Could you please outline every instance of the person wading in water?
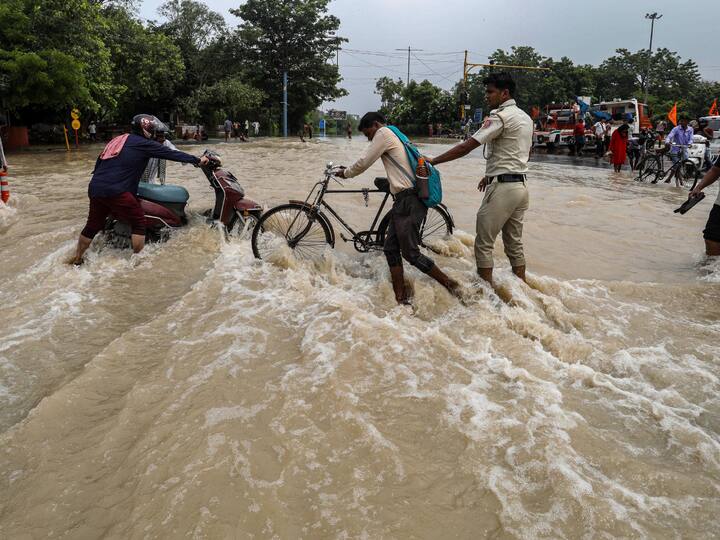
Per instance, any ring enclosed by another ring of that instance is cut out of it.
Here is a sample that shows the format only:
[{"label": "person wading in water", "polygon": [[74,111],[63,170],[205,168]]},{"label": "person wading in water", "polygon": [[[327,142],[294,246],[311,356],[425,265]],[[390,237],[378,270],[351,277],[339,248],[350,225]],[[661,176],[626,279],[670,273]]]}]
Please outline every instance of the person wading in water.
[{"label": "person wading in water", "polygon": [[407,170],[411,176],[415,175],[402,142],[386,125],[385,119],[379,112],[369,112],[362,117],[358,128],[371,143],[364,156],[351,165],[337,173],[340,178],[352,178],[367,170],[377,159],[381,159],[385,168],[390,191],[394,196],[394,201],[391,211],[391,217],[384,245],[384,251],[389,268],[396,301],[402,304],[410,304],[410,296],[404,284],[403,258],[421,271],[432,277],[442,285],[452,294],[460,296],[461,288],[458,283],[446,275],[435,265],[434,261],[420,252],[419,245],[421,241],[420,228],[427,214],[427,208],[421,200],[415,187],[395,163]]},{"label": "person wading in water", "polygon": [[520,109],[513,98],[516,84],[508,73],[492,73],[484,80],[486,101],[493,109],[478,131],[470,138],[437,157],[427,159],[431,164],[436,165],[463,157],[482,144],[486,145],[485,151],[487,160],[485,174],[477,188],[486,195],[477,214],[476,227],[475,250],[477,269],[479,277],[492,284],[494,242],[501,230],[506,255],[510,261],[513,273],[524,281],[526,266],[522,241],[523,218],[529,204],[526,174],[528,170],[527,164],[532,146],[533,122],[529,115]]},{"label": "person wading in water", "polygon": [[[709,256],[720,256],[720,191],[711,210],[703,234],[706,247],[706,254]],[[698,197],[703,190],[714,183],[720,176],[720,157],[718,157],[709,171],[705,174],[703,178],[690,193],[691,198]]]},{"label": "person wading in water", "polygon": [[121,135],[110,141],[98,158],[88,189],[88,194],[90,201],[87,222],[79,237],[75,255],[71,262],[76,265],[83,264],[83,255],[90,246],[95,235],[104,228],[106,218],[110,214],[130,224],[132,230],[131,241],[133,250],[136,254],[143,249],[145,242],[145,215],[136,196],[141,176],[148,164],[150,157],[200,165],[208,164],[208,158],[204,156],[199,158],[186,153],[171,149],[153,140],[159,131],[167,131],[167,127],[159,120],[152,115],[142,114],[134,117],[132,123],[132,134]]}]

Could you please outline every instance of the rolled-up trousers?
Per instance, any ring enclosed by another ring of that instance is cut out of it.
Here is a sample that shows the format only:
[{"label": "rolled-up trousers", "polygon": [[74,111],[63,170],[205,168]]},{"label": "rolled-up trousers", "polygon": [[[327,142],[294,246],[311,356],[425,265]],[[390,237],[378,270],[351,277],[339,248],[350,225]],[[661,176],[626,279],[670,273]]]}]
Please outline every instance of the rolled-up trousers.
[{"label": "rolled-up trousers", "polygon": [[524,266],[525,262],[522,239],[523,223],[524,215],[529,206],[529,194],[525,181],[504,183],[494,181],[488,186],[481,206],[477,214],[476,226],[475,251],[477,268],[493,268],[493,249],[496,238],[501,231],[505,253],[513,267]]}]

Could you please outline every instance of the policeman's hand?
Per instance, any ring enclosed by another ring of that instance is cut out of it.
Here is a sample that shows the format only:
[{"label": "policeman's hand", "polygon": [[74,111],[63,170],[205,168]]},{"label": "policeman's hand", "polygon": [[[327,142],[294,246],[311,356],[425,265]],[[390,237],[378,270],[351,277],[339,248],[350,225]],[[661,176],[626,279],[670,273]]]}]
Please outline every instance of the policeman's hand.
[{"label": "policeman's hand", "polygon": [[340,178],[345,178],[345,171],[346,167],[344,166],[338,166],[334,175]]},{"label": "policeman's hand", "polygon": [[208,164],[210,160],[209,159],[207,156],[204,155],[200,157],[200,161],[198,165],[202,167]]},{"label": "policeman's hand", "polygon": [[484,192],[488,184],[487,177],[488,176],[486,176],[482,178],[478,185],[478,189],[480,192]]}]

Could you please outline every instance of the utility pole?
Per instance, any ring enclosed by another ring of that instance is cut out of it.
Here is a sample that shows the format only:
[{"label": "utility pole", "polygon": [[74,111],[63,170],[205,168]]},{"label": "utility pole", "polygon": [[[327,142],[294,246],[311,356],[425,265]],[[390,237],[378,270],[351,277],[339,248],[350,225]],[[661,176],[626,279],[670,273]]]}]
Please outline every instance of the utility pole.
[{"label": "utility pole", "polygon": [[645,18],[651,20],[651,27],[649,47],[649,52],[645,76],[643,81],[644,91],[644,99],[645,105],[647,108],[648,94],[648,81],[649,71],[652,54],[652,46],[654,30],[654,25],[655,21],[661,19],[663,15],[654,12],[652,13],[646,13]]},{"label": "utility pole", "polygon": [[[409,46],[408,45],[407,52],[408,56],[407,63],[407,75],[406,86],[410,85],[409,84],[410,74],[410,61],[411,51],[424,51],[421,49],[413,49]],[[397,51],[404,51],[407,49],[394,49]]]}]

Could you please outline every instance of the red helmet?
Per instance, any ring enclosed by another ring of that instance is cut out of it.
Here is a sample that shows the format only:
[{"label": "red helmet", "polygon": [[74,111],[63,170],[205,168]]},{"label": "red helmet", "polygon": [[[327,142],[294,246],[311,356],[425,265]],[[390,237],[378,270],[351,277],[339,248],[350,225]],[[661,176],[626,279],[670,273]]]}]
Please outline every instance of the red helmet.
[{"label": "red helmet", "polygon": [[137,114],[133,119],[131,124],[133,133],[151,139],[155,138],[157,132],[169,132],[168,127],[155,116],[147,114]]}]

